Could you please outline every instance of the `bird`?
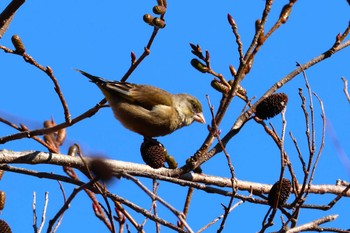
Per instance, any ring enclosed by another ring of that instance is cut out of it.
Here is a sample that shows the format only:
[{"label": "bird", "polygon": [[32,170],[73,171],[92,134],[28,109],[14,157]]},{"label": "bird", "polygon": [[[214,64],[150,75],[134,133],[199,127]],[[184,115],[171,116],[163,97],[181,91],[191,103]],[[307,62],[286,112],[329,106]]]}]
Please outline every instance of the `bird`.
[{"label": "bird", "polygon": [[77,69],[75,70],[85,76],[101,90],[113,112],[116,119],[119,120],[124,127],[147,138],[151,138],[168,135],[172,133],[176,130],[189,125],[196,121],[205,125],[205,119],[200,101],[194,96],[187,94],[173,94],[161,89],[150,85],[136,84],[126,82],[112,81],[101,78],[87,73],[81,70]]}]

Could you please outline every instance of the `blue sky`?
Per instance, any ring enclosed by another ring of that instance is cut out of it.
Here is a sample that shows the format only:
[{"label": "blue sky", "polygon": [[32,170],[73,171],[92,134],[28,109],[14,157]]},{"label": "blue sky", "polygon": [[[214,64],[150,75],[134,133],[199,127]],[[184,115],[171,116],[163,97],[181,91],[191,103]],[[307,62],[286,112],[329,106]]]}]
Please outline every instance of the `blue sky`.
[{"label": "blue sky", "polygon": [[[151,13],[156,1],[93,1],[27,1],[17,13],[8,31],[1,40],[1,45],[12,48],[11,36],[16,33],[22,38],[28,53],[42,65],[51,67],[59,82],[73,117],[93,106],[103,98],[98,89],[73,69],[78,68],[107,79],[120,79],[130,66],[130,51],[140,56],[153,29],[142,21],[144,13]],[[202,48],[210,51],[213,70],[230,79],[228,65],[238,66],[237,46],[231,29],[227,22],[227,12],[233,16],[238,25],[244,48],[248,47],[254,32],[254,21],[260,17],[264,4],[262,0],[211,2],[195,1],[185,2],[169,0],[165,28],[160,31],[151,49],[151,54],[137,69],[127,81],[154,85],[174,93],[185,92],[195,95],[203,103],[205,116],[210,123],[210,114],[205,97],[208,93],[214,108],[219,106],[220,94],[210,87],[211,75],[199,73],[191,67],[190,61],[193,57],[189,43],[200,44]],[[247,89],[249,97],[259,97],[276,82],[294,69],[296,62],[303,63],[325,51],[334,43],[336,35],[345,29],[349,21],[349,6],[345,1],[299,1],[295,4],[290,19],[268,40],[255,58],[254,67],[241,84]],[[63,112],[50,80],[45,74],[26,63],[18,56],[0,53],[0,61],[2,73],[2,90],[0,94],[0,115],[17,123],[21,122],[32,128],[40,128],[43,121],[52,117],[58,122],[64,121]],[[114,119],[110,109],[104,108],[94,116],[69,128],[67,141],[61,152],[65,153],[70,144],[78,141],[86,154],[102,154],[110,158],[138,163],[143,163],[139,152],[140,136],[126,130]],[[327,118],[345,152],[350,153],[348,141],[350,129],[347,125],[350,113],[350,108],[343,92],[342,76],[350,79],[349,57],[350,53],[349,47],[308,70],[307,74],[312,88],[323,100]],[[238,179],[272,184],[279,178],[279,151],[260,126],[251,120],[227,146]],[[14,232],[32,232],[32,192],[36,192],[39,213],[42,206],[45,192],[50,192],[47,219],[51,219],[62,204],[62,196],[57,183],[7,172],[0,183],[0,189],[7,193],[6,206],[0,217],[8,221]],[[207,127],[198,123],[159,139],[181,165],[198,149],[207,134]],[[86,232],[108,232],[95,217],[85,193],[80,193],[64,216],[59,232],[71,232],[77,229]],[[298,76],[280,90],[289,96],[287,111],[287,132],[292,132],[297,139],[305,155],[308,151],[305,142],[305,127],[298,88],[306,90],[302,75]],[[196,190],[188,218],[189,223],[195,231],[222,213],[221,203],[228,204],[228,199]],[[334,184],[337,179],[349,180],[349,173],[340,158],[328,133],[326,143],[315,178],[317,184]],[[268,207],[245,203],[230,215],[224,232],[257,232]],[[300,224],[330,214],[339,213],[340,217],[328,226],[349,228],[350,215],[346,210],[350,202],[344,199],[333,209],[327,212],[304,210],[300,217]],[[123,180],[112,183],[110,189],[119,195],[149,207],[151,201],[130,181]],[[188,189],[161,182],[159,195],[181,210]],[[224,154],[219,154],[203,165],[204,172],[211,175],[230,177]],[[240,113],[244,103],[236,98],[231,105],[220,127],[223,133],[227,132]],[[0,149],[21,150],[46,150],[32,140],[25,139],[0,145]],[[286,149],[296,170],[300,173],[300,164],[291,139],[286,136]],[[278,17],[281,7],[288,1],[275,1],[266,28],[270,27]],[[320,109],[315,99],[317,147],[319,149],[321,128]],[[38,165],[34,166],[23,166],[31,169],[62,173],[61,168]],[[312,203],[325,204],[332,200],[333,196],[310,197]],[[1,136],[15,133],[13,129],[0,124]],[[281,132],[281,116],[268,120]],[[171,221],[176,219],[160,206],[161,213]],[[153,232],[153,224],[146,224],[146,232]],[[74,187],[65,185],[67,196]],[[0,1],[1,10],[10,1]],[[216,225],[207,232],[214,232],[220,225]],[[274,221],[278,227],[279,213]],[[144,217],[135,217],[140,223]],[[152,181],[141,180],[150,185]]]}]

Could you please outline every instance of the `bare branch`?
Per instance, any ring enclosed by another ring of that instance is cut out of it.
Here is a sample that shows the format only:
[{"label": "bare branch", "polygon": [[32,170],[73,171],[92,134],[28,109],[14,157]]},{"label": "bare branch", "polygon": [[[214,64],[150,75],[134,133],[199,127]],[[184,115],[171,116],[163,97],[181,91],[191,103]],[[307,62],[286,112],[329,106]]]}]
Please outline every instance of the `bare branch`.
[{"label": "bare branch", "polygon": [[21,6],[25,1],[26,0],[12,0],[11,2],[0,15],[0,38],[2,38],[2,37],[8,28],[16,12]]},{"label": "bare branch", "polygon": [[[26,130],[22,132],[11,135],[5,136],[1,138],[0,139],[0,144],[3,144],[9,141],[16,140],[24,138],[30,138],[34,136],[43,135],[55,132],[61,129],[69,127],[81,121],[86,118],[90,117],[97,113],[104,105],[106,102],[105,98],[96,105],[90,109],[78,116],[73,119],[72,119],[71,123],[64,122],[62,123],[49,128],[45,128],[33,130],[29,131],[30,130]],[[1,46],[0,44],[0,48],[1,50]]]},{"label": "bare branch", "polygon": [[47,233],[51,233],[52,229],[52,228],[54,224],[67,209],[69,208],[70,204],[78,193],[85,188],[88,187],[95,182],[96,182],[96,180],[92,180],[87,183],[82,185],[79,187],[74,189],[72,193],[68,198],[67,200],[61,208],[56,214],[49,222],[49,226],[47,232]]},{"label": "bare branch", "polygon": [[[153,178],[179,184],[185,186],[192,186],[204,189],[209,188],[206,186],[202,186],[202,184],[212,185],[216,185],[220,187],[232,187],[231,179],[222,177],[189,173],[182,175],[179,179],[170,177],[177,174],[173,173],[173,170],[164,168],[154,169],[146,165],[114,160],[106,159],[106,162],[112,167],[114,174],[118,177],[122,172],[126,172],[131,175]],[[13,163],[34,164],[47,164],[65,166],[71,165],[73,167],[80,169],[84,168],[84,165],[80,158],[59,154],[34,151],[25,151],[19,152],[3,150],[0,150],[0,163],[5,163],[9,164]],[[272,186],[273,185],[245,181],[236,179],[235,186],[238,190],[250,192],[254,194],[268,194]],[[337,195],[343,192],[343,186],[333,185],[312,185],[310,188],[310,193],[319,194],[329,193]],[[50,178],[47,173],[38,173],[33,174],[41,178],[58,179],[65,182],[76,183],[65,177],[55,176],[54,178]],[[12,171],[7,165],[1,165],[0,168],[7,171]],[[227,192],[216,192],[219,194],[224,194],[231,195]],[[86,157],[85,159],[88,163],[93,159]],[[350,196],[350,191],[343,194],[345,196]],[[211,192],[220,190],[214,189],[209,189]],[[82,182],[76,182],[78,186]],[[301,185],[296,188],[300,189]],[[19,171],[23,173],[25,171]]]},{"label": "bare branch", "polygon": [[[201,228],[201,229],[196,232],[199,233],[200,233],[204,231],[217,222],[221,219],[227,214],[225,213],[224,213],[213,220],[206,225]],[[233,211],[235,209],[240,205],[244,203],[244,201],[239,201],[228,210],[229,213]]]},{"label": "bare branch", "polygon": [[177,216],[178,218],[181,222],[187,229],[189,232],[193,232],[193,231],[190,227],[185,220],[185,217],[183,213],[177,210],[164,200],[158,196],[154,194],[145,186],[138,180],[132,176],[124,172],[121,175],[131,180],[135,183],[148,195],[153,199],[155,199],[157,200],[161,203]]},{"label": "bare branch", "polygon": [[33,192],[33,201],[32,205],[33,213],[33,223],[34,233],[37,233],[38,229],[37,225],[37,221],[36,206],[36,192]]},{"label": "bare branch", "polygon": [[344,89],[343,89],[347,99],[350,104],[350,96],[348,92],[348,80],[343,77],[341,79],[343,80],[344,84]]},{"label": "bare branch", "polygon": [[286,231],[286,233],[295,233],[305,231],[316,230],[319,226],[320,225],[325,223],[328,222],[334,221],[338,216],[339,215],[329,215],[324,217],[313,221],[309,223],[304,224],[300,226],[292,228],[292,229]]},{"label": "bare branch", "polygon": [[40,226],[38,230],[38,233],[42,233],[41,232],[44,226],[46,217],[46,212],[48,204],[48,192],[45,192],[45,200],[43,209],[41,222]]}]

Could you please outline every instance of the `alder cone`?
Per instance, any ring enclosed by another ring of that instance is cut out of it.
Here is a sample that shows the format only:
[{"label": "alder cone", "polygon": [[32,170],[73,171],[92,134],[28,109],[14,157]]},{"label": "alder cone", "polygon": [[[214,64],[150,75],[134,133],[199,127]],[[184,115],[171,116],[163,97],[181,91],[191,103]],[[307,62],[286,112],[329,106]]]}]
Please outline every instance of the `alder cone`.
[{"label": "alder cone", "polygon": [[12,231],[10,227],[4,220],[0,219],[0,232],[3,233],[12,233]]},{"label": "alder cone", "polygon": [[269,96],[257,105],[255,115],[261,119],[264,120],[271,118],[275,116],[281,112],[285,107],[287,104],[288,100],[288,96],[284,93],[277,93]]},{"label": "alder cone", "polygon": [[[0,211],[4,209],[6,198],[6,193],[4,191],[0,191]],[[1,233],[1,230],[0,232]]]},{"label": "alder cone", "polygon": [[157,169],[163,167],[166,160],[166,150],[163,145],[156,140],[152,139],[144,139],[143,143],[141,144],[140,151],[144,162],[151,167]]},{"label": "alder cone", "polygon": [[[280,181],[277,181],[272,187],[269,193],[268,198],[268,203],[271,207],[275,209],[284,204],[287,200],[291,192],[291,183],[288,179],[284,178],[282,180],[282,185],[281,189],[278,187],[280,187]],[[279,194],[279,188],[280,190],[280,195]]]}]

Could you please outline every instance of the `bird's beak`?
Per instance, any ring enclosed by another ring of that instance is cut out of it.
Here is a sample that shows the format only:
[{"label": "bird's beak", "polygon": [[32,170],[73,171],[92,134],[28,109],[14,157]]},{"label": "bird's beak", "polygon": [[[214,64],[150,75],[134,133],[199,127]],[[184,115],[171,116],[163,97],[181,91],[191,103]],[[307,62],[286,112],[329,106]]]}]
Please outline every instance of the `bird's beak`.
[{"label": "bird's beak", "polygon": [[205,124],[206,123],[203,113],[201,112],[202,113],[198,113],[194,115],[194,121],[196,121],[200,123]]}]

